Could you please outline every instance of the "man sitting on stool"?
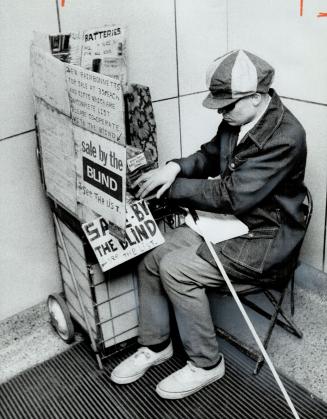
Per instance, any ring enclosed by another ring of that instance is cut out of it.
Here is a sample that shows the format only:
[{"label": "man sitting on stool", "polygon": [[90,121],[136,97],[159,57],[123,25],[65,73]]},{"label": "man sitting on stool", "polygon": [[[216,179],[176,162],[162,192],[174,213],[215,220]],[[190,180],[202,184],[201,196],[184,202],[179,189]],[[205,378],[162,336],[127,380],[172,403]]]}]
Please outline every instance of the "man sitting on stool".
[{"label": "man sitting on stool", "polygon": [[[304,216],[301,206],[306,194],[306,189],[303,183],[306,159],[305,133],[300,123],[284,105],[274,90],[270,88],[274,73],[273,68],[262,59],[244,50],[230,52],[214,61],[207,72],[207,82],[210,92],[203,103],[205,107],[218,110],[223,119],[214,138],[189,157],[173,160],[164,166],[144,174],[138,179],[135,185],[140,185],[138,196],[143,198],[158,187],[157,198],[165,192],[172,203],[188,208],[227,214],[233,214],[249,227],[249,234],[215,244],[214,248],[231,280],[236,283],[257,284],[268,278],[277,285],[292,268],[296,248],[304,236]],[[111,378],[116,384],[129,384],[141,377],[149,367],[159,364],[170,358],[173,352],[170,336],[169,301],[173,307],[180,336],[189,360],[185,366],[160,382],[155,390],[162,398],[175,399],[184,397],[223,377],[225,369],[223,356],[219,351],[207,296],[206,288],[224,286],[224,281],[202,237],[184,225],[166,234],[166,242],[148,253],[138,267],[140,313],[139,342],[142,346],[112,371]]]}]

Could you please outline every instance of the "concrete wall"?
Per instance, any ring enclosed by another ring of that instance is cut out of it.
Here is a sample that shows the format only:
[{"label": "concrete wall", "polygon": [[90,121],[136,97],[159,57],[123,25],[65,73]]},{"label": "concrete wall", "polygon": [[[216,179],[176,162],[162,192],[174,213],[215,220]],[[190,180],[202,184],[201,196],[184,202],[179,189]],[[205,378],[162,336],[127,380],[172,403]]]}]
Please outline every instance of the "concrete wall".
[{"label": "concrete wall", "polygon": [[35,0],[31,2],[13,0],[1,9],[0,20],[2,50],[0,86],[2,123],[0,127],[1,191],[0,209],[2,225],[0,263],[0,274],[2,289],[0,296],[0,320],[16,313],[45,299],[49,293],[61,289],[50,214],[41,189],[35,158],[35,141],[29,67],[29,44],[33,30],[49,32],[66,31],[98,26],[112,21],[128,25],[129,78],[131,82],[145,83],[151,88],[158,131],[160,162],[179,155],[187,155],[214,135],[219,119],[216,112],[202,108],[201,103],[205,93],[205,69],[213,59],[231,49],[242,47],[260,55],[273,64],[277,71],[275,86],[279,93],[287,98],[285,102],[304,124],[308,134],[308,161],[307,182],[313,194],[315,205],[313,220],[304,246],[302,259],[319,269],[323,269],[326,225],[327,140],[327,81],[326,77],[327,51],[324,44],[327,20],[315,18],[318,11],[324,11],[324,1],[304,2],[304,17],[299,17],[299,2],[279,0],[178,0],[93,0],[65,1],[64,7],[57,7],[56,0]]}]

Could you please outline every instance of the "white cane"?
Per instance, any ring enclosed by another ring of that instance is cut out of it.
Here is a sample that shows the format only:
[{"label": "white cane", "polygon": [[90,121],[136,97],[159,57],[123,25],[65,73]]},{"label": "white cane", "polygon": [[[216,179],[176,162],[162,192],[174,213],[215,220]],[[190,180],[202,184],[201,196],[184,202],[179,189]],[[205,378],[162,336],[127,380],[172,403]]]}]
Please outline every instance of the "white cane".
[{"label": "white cane", "polygon": [[283,395],[295,418],[296,419],[300,419],[298,414],[280,378],[261,341],[256,331],[243,306],[228,276],[215,251],[212,244],[205,235],[201,232],[197,223],[198,219],[197,215],[194,210],[190,210],[190,213],[197,227],[199,233],[204,239],[207,246],[219,269],[238,307],[242,314],[244,319],[252,334],[260,350],[272,373]]}]

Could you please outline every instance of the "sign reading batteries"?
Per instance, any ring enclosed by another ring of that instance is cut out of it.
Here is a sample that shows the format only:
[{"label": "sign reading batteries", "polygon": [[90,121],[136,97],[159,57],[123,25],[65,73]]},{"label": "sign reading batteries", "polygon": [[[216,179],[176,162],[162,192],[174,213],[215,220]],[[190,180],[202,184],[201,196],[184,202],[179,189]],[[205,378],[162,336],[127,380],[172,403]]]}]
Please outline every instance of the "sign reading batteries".
[{"label": "sign reading batteries", "polygon": [[77,173],[77,197],[78,201],[87,206],[100,215],[122,229],[125,229],[125,194],[126,184],[125,180],[126,176],[126,151],[125,147],[114,142],[78,127],[75,127],[74,132],[75,142],[77,149],[76,171]]},{"label": "sign reading batteries", "polygon": [[164,239],[156,223],[153,218],[145,201],[138,201],[126,205],[126,232],[125,241],[120,241],[109,233],[109,226],[107,222],[104,218],[98,218],[82,225],[83,229],[88,240],[92,247],[100,265],[102,271],[106,271],[155,247],[163,243]]}]

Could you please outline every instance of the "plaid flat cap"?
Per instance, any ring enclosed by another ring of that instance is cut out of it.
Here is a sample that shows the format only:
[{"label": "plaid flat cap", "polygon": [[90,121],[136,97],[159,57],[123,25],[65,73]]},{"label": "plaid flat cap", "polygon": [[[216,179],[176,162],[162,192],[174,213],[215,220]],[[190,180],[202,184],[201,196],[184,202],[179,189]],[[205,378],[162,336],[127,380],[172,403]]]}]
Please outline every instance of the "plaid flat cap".
[{"label": "plaid flat cap", "polygon": [[267,93],[272,82],[274,74],[274,69],[265,61],[259,57],[245,50],[234,50],[214,60],[207,70],[206,79],[207,88],[211,91],[203,102],[203,106],[212,109],[222,108],[238,100],[243,97],[256,93]]}]

